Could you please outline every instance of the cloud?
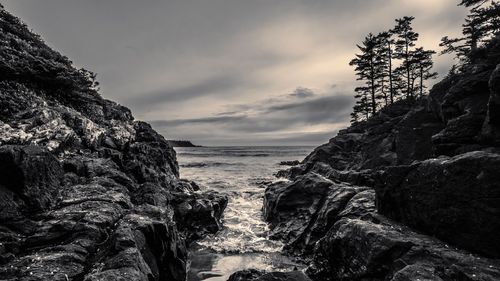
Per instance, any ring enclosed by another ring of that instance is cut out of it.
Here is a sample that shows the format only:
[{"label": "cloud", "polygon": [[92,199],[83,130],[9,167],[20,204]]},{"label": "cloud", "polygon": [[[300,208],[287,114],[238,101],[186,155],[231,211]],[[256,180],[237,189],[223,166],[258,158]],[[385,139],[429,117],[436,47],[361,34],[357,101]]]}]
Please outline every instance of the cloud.
[{"label": "cloud", "polygon": [[[439,40],[443,35],[457,36],[467,10],[457,6],[457,0],[320,0],[310,1],[298,0],[240,1],[214,0],[208,1],[186,0],[152,1],[143,2],[134,0],[80,1],[54,0],[37,1],[29,0],[0,0],[8,10],[21,17],[52,46],[72,59],[78,65],[98,73],[103,96],[130,107],[138,119],[155,120],[155,125],[168,138],[190,139],[203,144],[245,144],[300,140],[300,134],[308,135],[304,142],[318,144],[326,140],[325,135],[334,133],[341,126],[347,125],[352,104],[350,94],[356,83],[353,69],[347,64],[356,51],[356,45],[369,32],[376,33],[393,27],[394,19],[407,15],[415,15],[414,29],[421,34],[419,44],[428,49],[438,49]],[[443,76],[453,62],[449,56],[435,56],[436,68]]]},{"label": "cloud", "polygon": [[331,137],[337,127],[345,126],[353,103],[352,97],[344,95],[319,95],[308,89],[307,98],[303,97],[298,98],[290,95],[283,95],[278,98],[268,99],[250,104],[236,104],[229,108],[230,110],[215,114],[211,116],[186,119],[162,120],[154,120],[149,122],[156,128],[168,132],[175,132],[187,130],[198,132],[195,140],[210,138],[209,134],[216,132],[218,136],[230,137],[232,141],[239,136],[247,136],[247,141],[256,142],[262,144],[266,142],[273,143],[280,141],[297,143],[301,140],[307,143],[312,141],[315,137],[319,140],[327,140],[327,134]]},{"label": "cloud", "polygon": [[225,90],[235,87],[242,84],[242,82],[240,78],[234,75],[223,76],[213,77],[203,81],[196,82],[193,84],[184,86],[179,88],[162,90],[139,94],[131,97],[127,102],[133,104],[137,107],[146,107],[154,105],[158,106],[164,103],[173,103],[181,101],[184,102],[189,100],[212,95],[219,95],[225,92]]},{"label": "cloud", "polygon": [[189,124],[204,124],[225,123],[239,121],[246,119],[246,116],[216,116],[212,117],[197,118],[189,119],[184,119],[162,120],[155,120],[147,121],[154,126],[162,127],[177,126]]},{"label": "cloud", "polygon": [[290,96],[300,98],[306,98],[314,96],[314,92],[311,89],[300,87],[296,89],[290,95]]}]

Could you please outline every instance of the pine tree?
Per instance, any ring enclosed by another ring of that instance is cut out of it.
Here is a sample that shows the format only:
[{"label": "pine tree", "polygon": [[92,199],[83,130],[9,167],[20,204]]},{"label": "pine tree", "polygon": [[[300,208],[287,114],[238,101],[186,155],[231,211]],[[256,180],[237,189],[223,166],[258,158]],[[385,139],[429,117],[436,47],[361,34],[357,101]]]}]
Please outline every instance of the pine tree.
[{"label": "pine tree", "polygon": [[370,116],[370,104],[368,96],[370,95],[370,91],[371,91],[369,87],[358,87],[354,89],[356,93],[355,96],[356,102],[353,108],[353,112],[351,114],[351,123],[355,123],[360,121],[363,120],[367,120]]},{"label": "pine tree", "polygon": [[426,50],[421,47],[415,50],[412,55],[414,62],[415,67],[416,65],[416,76],[419,80],[418,89],[420,97],[424,96],[424,89],[426,89],[425,82],[430,79],[435,79],[439,73],[431,71],[433,67],[433,63],[432,56],[437,52],[430,50]]},{"label": "pine tree", "polygon": [[[397,24],[393,30],[393,32],[397,37],[395,44],[395,57],[402,60],[401,66],[397,72],[400,75],[404,76],[406,89],[405,93],[407,99],[412,98],[414,90],[412,86],[415,78],[412,75],[413,61],[411,55],[411,51],[414,46],[416,41],[418,40],[419,34],[413,31],[411,24],[415,17],[409,17],[407,16],[400,19],[396,19]],[[401,69],[402,66],[405,69]]]},{"label": "pine tree", "polygon": [[444,48],[441,54],[455,53],[462,63],[469,62],[474,59],[474,55],[480,46],[489,41],[489,39],[500,31],[500,4],[498,1],[480,0],[462,0],[459,5],[470,8],[470,13],[467,17],[463,26],[463,37],[457,38],[450,38],[446,36],[442,38],[440,46]]},{"label": "pine tree", "polygon": [[361,54],[356,54],[356,58],[351,61],[349,65],[355,66],[355,69],[358,81],[365,81],[366,87],[370,91],[369,102],[371,109],[371,113],[375,114],[377,110],[377,105],[378,97],[377,92],[380,87],[379,80],[380,76],[382,75],[380,71],[381,59],[377,52],[378,40],[371,32],[364,40],[361,45],[356,45],[361,52]]},{"label": "pine tree", "polygon": [[382,75],[381,76],[381,91],[385,101],[386,105],[390,102],[391,104],[394,102],[396,94],[395,89],[394,81],[394,77],[393,58],[395,41],[391,31],[383,32],[377,35],[378,41],[378,53],[381,58]]}]

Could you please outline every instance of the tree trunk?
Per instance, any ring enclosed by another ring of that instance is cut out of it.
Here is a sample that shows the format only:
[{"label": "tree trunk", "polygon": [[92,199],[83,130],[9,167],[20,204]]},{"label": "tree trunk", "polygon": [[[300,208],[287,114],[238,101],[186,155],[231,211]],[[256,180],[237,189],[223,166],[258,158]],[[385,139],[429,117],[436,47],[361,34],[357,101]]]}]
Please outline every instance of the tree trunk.
[{"label": "tree trunk", "polygon": [[394,101],[393,91],[392,68],[392,53],[391,44],[392,43],[388,42],[389,54],[388,53],[389,63],[389,82],[390,100],[391,105]]},{"label": "tree trunk", "polygon": [[421,63],[420,68],[420,97],[423,97],[423,77],[424,73],[423,66]]},{"label": "tree trunk", "polygon": [[408,38],[406,38],[406,48],[405,52],[406,62],[407,80],[407,99],[409,98],[411,94],[410,87],[411,87],[410,82],[411,84],[410,69],[409,52],[409,45]]}]

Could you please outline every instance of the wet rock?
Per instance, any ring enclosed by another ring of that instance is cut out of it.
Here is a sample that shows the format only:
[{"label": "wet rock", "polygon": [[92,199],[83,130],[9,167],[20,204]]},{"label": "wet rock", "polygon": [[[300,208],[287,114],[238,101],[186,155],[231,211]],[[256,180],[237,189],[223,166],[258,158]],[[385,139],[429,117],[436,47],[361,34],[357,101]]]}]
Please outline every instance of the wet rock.
[{"label": "wet rock", "polygon": [[361,188],[356,188],[343,184],[338,184],[316,174],[309,174],[298,178],[293,182],[279,182],[269,186],[266,190],[264,204],[264,215],[269,224],[273,238],[284,240],[287,244],[286,248],[292,251],[297,250],[306,252],[311,251],[316,241],[323,237],[336,220],[339,214],[345,207],[351,199]]},{"label": "wet rock", "polygon": [[275,272],[267,273],[253,269],[241,271],[235,273],[231,275],[228,281],[310,281],[309,277],[307,277],[304,273],[300,271],[284,272]]},{"label": "wet rock", "polygon": [[497,170],[500,165],[500,155],[478,151],[468,153],[451,158],[445,158],[429,160],[402,169],[398,168],[390,169],[385,172],[386,178],[377,189],[377,205],[380,213],[458,246],[496,258],[500,257],[500,250],[496,238],[500,230],[500,223],[497,219],[500,215],[500,175]]},{"label": "wet rock", "polygon": [[208,234],[214,234],[222,227],[221,222],[222,215],[227,205],[228,199],[226,196],[213,192],[206,192],[202,194],[194,193],[189,194],[185,193],[174,193],[173,196],[172,203],[175,213],[175,218],[178,224],[178,229],[188,234],[188,242],[201,238]]},{"label": "wet rock", "polygon": [[294,161],[283,161],[279,163],[279,165],[284,166],[295,166],[300,164],[300,161],[296,160],[292,160]]},{"label": "wet rock", "polygon": [[272,236],[276,239],[282,239],[288,242],[298,239],[307,227],[309,223],[316,213],[322,206],[329,191],[334,182],[317,175],[312,174],[304,177],[292,183],[284,182],[279,182],[272,185],[266,189],[264,201],[264,217],[269,222]]},{"label": "wet rock", "polygon": [[254,269],[246,269],[248,270],[244,270],[233,273],[229,278],[228,281],[251,281],[256,280],[260,277],[265,274],[265,272]]},{"label": "wet rock", "polygon": [[442,243],[431,238],[416,233],[404,226],[393,223],[384,219],[372,221],[345,218],[338,221],[325,237],[318,243],[316,253],[314,265],[308,269],[308,273],[314,280],[419,280],[410,278],[424,277],[428,280],[495,280],[500,277],[500,265],[498,261],[484,259],[459,250],[453,249]]}]

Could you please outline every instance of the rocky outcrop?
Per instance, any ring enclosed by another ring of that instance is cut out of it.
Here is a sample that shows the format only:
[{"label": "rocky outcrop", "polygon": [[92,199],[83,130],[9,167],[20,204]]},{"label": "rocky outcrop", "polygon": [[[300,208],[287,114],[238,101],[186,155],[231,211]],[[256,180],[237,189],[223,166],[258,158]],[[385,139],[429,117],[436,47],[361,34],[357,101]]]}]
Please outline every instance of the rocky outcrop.
[{"label": "rocky outcrop", "polygon": [[257,270],[252,269],[248,270],[245,270],[237,272],[231,275],[228,281],[311,281],[305,274],[300,271],[284,272],[275,272],[267,273]]},{"label": "rocky outcrop", "polygon": [[95,89],[95,83],[92,73],[74,68],[69,60],[45,45],[43,41],[16,18],[8,13],[0,6],[0,154],[0,275],[2,280],[185,280],[187,259],[186,242],[217,231],[228,198],[214,193],[204,194],[195,184],[180,180],[175,152],[166,140],[146,123],[134,120],[130,110],[113,102],[102,99]]},{"label": "rocky outcrop", "polygon": [[267,186],[264,209],[273,237],[284,241],[289,252],[298,253],[312,261],[306,273],[315,280],[500,280],[500,258],[497,237],[500,232],[500,188],[498,175],[500,150],[498,129],[500,70],[500,41],[497,37],[482,49],[481,57],[476,57],[473,64],[464,65],[459,73],[452,73],[434,86],[429,95],[416,101],[399,101],[383,109],[375,116],[341,131],[326,144],[315,149],[300,165],[279,172],[277,176],[290,179]]},{"label": "rocky outcrop", "polygon": [[390,168],[384,171],[383,179],[377,187],[377,205],[380,213],[404,223],[421,231],[437,237],[454,245],[495,258],[500,258],[500,247],[496,241],[500,230],[500,177],[498,172],[500,165],[500,154],[477,151],[456,156],[452,158],[444,157],[421,162],[408,166]]},{"label": "rocky outcrop", "polygon": [[356,186],[345,183],[337,183],[315,174],[306,174],[291,182],[283,182],[272,185],[266,190],[265,210],[272,232],[287,243],[286,249],[290,252],[306,254],[312,262],[306,273],[315,280],[417,280],[421,278],[425,280],[497,280],[500,276],[500,261],[477,256],[450,246],[441,241],[418,233],[403,224],[395,222],[379,214],[375,205],[376,192],[372,188]]},{"label": "rocky outcrop", "polygon": [[190,141],[182,140],[168,140],[169,144],[173,147],[201,147],[199,146],[194,144]]}]

